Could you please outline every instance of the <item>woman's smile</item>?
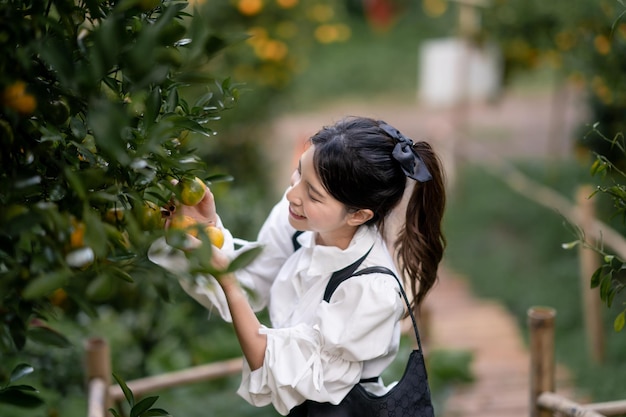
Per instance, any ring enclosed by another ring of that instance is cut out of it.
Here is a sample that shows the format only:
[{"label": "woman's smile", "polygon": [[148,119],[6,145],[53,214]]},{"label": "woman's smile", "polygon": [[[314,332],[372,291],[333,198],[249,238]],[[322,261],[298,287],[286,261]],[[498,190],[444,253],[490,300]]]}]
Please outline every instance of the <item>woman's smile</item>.
[{"label": "woman's smile", "polygon": [[296,212],[290,204],[289,208],[289,212],[291,216],[298,220],[305,220],[306,218],[306,216],[301,215]]}]

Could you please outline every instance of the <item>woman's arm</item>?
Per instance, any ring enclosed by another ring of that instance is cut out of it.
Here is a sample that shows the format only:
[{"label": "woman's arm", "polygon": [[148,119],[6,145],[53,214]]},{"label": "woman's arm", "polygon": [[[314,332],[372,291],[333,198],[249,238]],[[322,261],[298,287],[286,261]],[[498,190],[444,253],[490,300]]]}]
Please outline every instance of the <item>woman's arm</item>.
[{"label": "woman's arm", "polygon": [[231,315],[233,325],[243,353],[252,371],[259,368],[263,365],[267,343],[267,336],[258,332],[262,326],[250,305],[248,300],[243,290],[232,273],[227,275],[221,276],[218,280],[225,293]]}]

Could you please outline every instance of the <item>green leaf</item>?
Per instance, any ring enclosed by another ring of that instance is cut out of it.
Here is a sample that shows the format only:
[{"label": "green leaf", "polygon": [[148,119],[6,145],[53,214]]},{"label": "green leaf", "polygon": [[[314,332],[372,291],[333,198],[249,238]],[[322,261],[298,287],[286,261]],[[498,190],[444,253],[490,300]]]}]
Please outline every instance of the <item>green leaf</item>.
[{"label": "green leaf", "polygon": [[206,181],[210,184],[212,184],[220,182],[231,182],[235,179],[232,175],[224,174],[215,174],[206,178]]},{"label": "green leaf", "polygon": [[607,307],[611,308],[613,300],[617,292],[614,287],[611,287],[608,291],[608,293],[606,303]]},{"label": "green leaf", "polygon": [[11,385],[9,388],[12,390],[16,390],[26,392],[38,392],[38,390],[32,386],[28,385],[22,385],[24,384],[20,385]]},{"label": "green leaf", "polygon": [[72,346],[69,340],[65,336],[58,332],[46,326],[36,326],[29,329],[27,333],[29,339],[41,344],[65,348]]},{"label": "green leaf", "polygon": [[595,271],[592,276],[590,282],[590,288],[597,288],[600,283],[603,273],[604,267],[600,267],[595,270]]},{"label": "green leaf", "polygon": [[118,411],[112,408],[108,408],[110,409],[108,411],[112,414],[113,414],[114,417],[122,417],[118,412]]},{"label": "green leaf", "polygon": [[613,326],[615,331],[618,332],[622,330],[623,329],[626,322],[626,310],[618,314],[614,321],[614,325]]},{"label": "green leaf", "polygon": [[252,262],[261,252],[263,249],[263,247],[259,246],[243,252],[234,259],[232,260],[227,269],[226,272],[233,272],[246,266]]},{"label": "green leaf", "polygon": [[611,286],[612,280],[612,271],[611,271],[603,277],[600,283],[600,296],[602,300],[606,302],[608,298],[608,293]]},{"label": "green leaf", "polygon": [[94,252],[96,258],[100,258],[105,256],[107,252],[107,239],[103,238],[106,234],[105,225],[97,213],[88,207],[85,207],[83,214],[83,220],[85,223],[85,242]]},{"label": "green leaf", "polygon": [[179,100],[178,89],[176,88],[171,88],[168,93],[167,96],[164,108],[164,112],[167,113],[173,113],[175,110],[178,104]]},{"label": "green leaf", "polygon": [[[132,276],[127,272],[116,266],[112,265],[107,269],[113,276],[118,278],[129,283],[134,283]],[[132,259],[136,256],[133,254],[129,254],[131,255],[121,256],[114,259],[118,260],[123,260]]]},{"label": "green leaf", "polygon": [[179,128],[188,130],[205,135],[205,136],[209,136],[211,131],[198,123],[185,117],[175,114],[168,114],[163,117],[161,121],[170,121]]},{"label": "green leaf", "polygon": [[32,280],[25,288],[22,295],[25,299],[30,300],[37,298],[46,296],[52,293],[53,291],[66,285],[71,274],[71,270],[63,269],[39,276]]},{"label": "green leaf", "polygon": [[163,409],[157,408],[153,409],[151,409],[142,414],[142,417],[151,417],[166,416],[170,416],[170,413]]},{"label": "green leaf", "polygon": [[161,91],[159,87],[157,87],[152,90],[150,94],[146,100],[146,105],[145,112],[143,118],[144,123],[147,130],[155,121],[158,115],[161,108]]},{"label": "green leaf", "polygon": [[20,379],[25,376],[30,374],[34,372],[34,368],[31,365],[23,363],[16,366],[15,366],[11,373],[9,381],[12,383]]},{"label": "green leaf", "polygon": [[118,384],[121,388],[129,405],[132,407],[135,405],[135,401],[134,396],[132,392],[128,387],[124,380],[115,373],[112,374]]},{"label": "green leaf", "polygon": [[10,387],[0,390],[0,404],[2,403],[24,408],[36,408],[42,406],[44,403],[44,401],[36,395],[22,390],[17,389],[13,389],[13,387]]},{"label": "green leaf", "polygon": [[68,166],[64,170],[65,176],[72,189],[73,189],[81,200],[85,200],[87,198],[87,194],[85,188],[81,179],[79,175],[75,172]]},{"label": "green leaf", "polygon": [[144,412],[148,411],[157,400],[160,397],[156,396],[150,396],[152,397],[147,397],[138,402],[135,406],[133,406],[130,413],[130,417],[138,417],[142,416]]},{"label": "green leaf", "polygon": [[98,147],[110,162],[116,162],[124,166],[128,166],[132,161],[127,148],[127,143],[122,134],[122,127],[129,125],[129,118],[124,109],[120,105],[101,99],[103,100],[94,100],[91,104],[93,111],[89,112],[88,123],[89,127],[92,129],[95,140]]},{"label": "green leaf", "polygon": [[108,299],[112,295],[113,291],[113,283],[111,277],[106,273],[101,273],[92,280],[88,285],[86,289],[86,294],[89,299],[95,301],[103,301]]}]

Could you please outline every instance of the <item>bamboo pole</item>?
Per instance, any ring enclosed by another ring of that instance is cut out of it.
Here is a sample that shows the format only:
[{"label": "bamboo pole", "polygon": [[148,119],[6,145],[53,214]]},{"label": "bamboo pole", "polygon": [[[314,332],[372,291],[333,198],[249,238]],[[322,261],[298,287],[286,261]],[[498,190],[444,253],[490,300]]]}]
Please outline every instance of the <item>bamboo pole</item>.
[{"label": "bamboo pole", "polygon": [[96,377],[91,379],[88,384],[88,417],[106,417],[107,401],[107,383],[101,378]]},{"label": "bamboo pole", "polygon": [[[579,224],[581,220],[580,210],[569,200],[557,192],[529,178],[520,171],[511,163],[506,161],[498,156],[487,147],[483,145],[468,142],[464,144],[468,151],[478,153],[487,158],[488,162],[481,165],[482,168],[504,182],[511,188],[530,200],[543,206],[554,210],[562,215],[565,219],[574,224]],[[622,259],[626,259],[626,238],[603,222],[595,218],[590,220],[589,230],[587,232],[587,238],[591,237],[598,241],[602,241],[603,245],[609,247]]]},{"label": "bamboo pole", "polygon": [[[598,288],[590,288],[590,279],[595,271],[600,265],[599,255],[592,249],[579,245],[579,259],[580,265],[581,297],[583,304],[584,320],[587,340],[587,344],[592,361],[596,364],[602,363],[604,360],[605,340],[604,329],[602,320],[601,299]],[[590,185],[584,185],[579,187],[576,196],[576,200],[579,208],[580,218],[579,226],[582,230],[584,234],[586,242],[594,248],[596,245],[596,240],[590,232],[592,220],[596,218],[595,206],[590,197],[593,192],[593,187]]]},{"label": "bamboo pole", "polygon": [[552,411],[556,411],[568,417],[604,417],[603,415],[587,408],[560,395],[550,392],[542,392],[537,399],[537,404],[544,409],[550,411],[550,415],[552,415]]},{"label": "bamboo pole", "polygon": [[534,306],[530,308],[527,313],[530,335],[529,339],[530,345],[530,417],[551,417],[553,413],[548,410],[539,407],[538,399],[541,394],[545,392],[554,392],[555,388],[554,332],[554,325],[556,313],[554,308]]},{"label": "bamboo pole", "polygon": [[605,416],[615,416],[626,415],[626,400],[618,400],[614,401],[592,403],[584,405],[585,408],[591,410],[598,412]]},{"label": "bamboo pole", "polygon": [[88,417],[104,417],[107,409],[111,406],[107,388],[111,382],[111,367],[109,346],[105,339],[99,338],[90,338],[85,341],[85,360],[86,382],[88,389]]},{"label": "bamboo pole", "polygon": [[[169,388],[190,383],[205,381],[234,374],[240,372],[242,368],[242,357],[189,368],[182,370],[139,379],[127,382],[127,385],[136,397],[140,397],[148,393],[156,391],[165,388]],[[124,398],[124,395],[120,387],[116,385],[110,385],[108,391],[109,397],[116,401]]]}]

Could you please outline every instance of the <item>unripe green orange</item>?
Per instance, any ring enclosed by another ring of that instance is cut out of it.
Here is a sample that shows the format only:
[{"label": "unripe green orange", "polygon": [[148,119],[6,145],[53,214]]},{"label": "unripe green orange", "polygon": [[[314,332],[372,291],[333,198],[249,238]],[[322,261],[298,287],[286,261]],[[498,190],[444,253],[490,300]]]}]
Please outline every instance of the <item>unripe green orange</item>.
[{"label": "unripe green orange", "polygon": [[185,178],[179,183],[181,188],[180,195],[181,202],[185,205],[192,206],[196,205],[204,198],[206,191],[206,187],[203,181],[197,177],[192,178]]}]

